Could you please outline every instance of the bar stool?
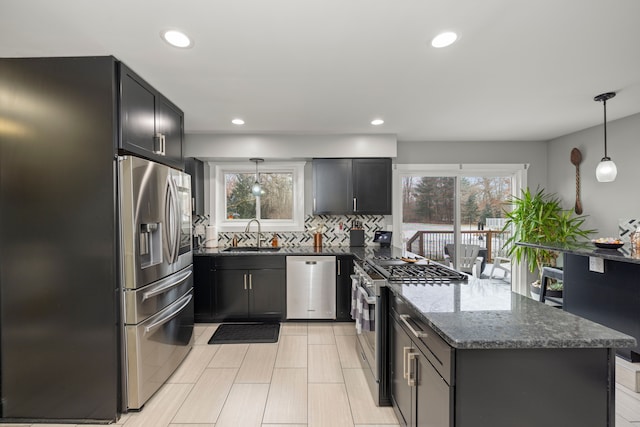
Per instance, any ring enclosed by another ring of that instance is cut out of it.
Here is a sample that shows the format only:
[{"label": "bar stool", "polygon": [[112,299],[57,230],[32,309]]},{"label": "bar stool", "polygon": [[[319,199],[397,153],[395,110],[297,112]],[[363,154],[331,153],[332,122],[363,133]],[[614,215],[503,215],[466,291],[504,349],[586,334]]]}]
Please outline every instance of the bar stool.
[{"label": "bar stool", "polygon": [[545,303],[545,301],[549,301],[555,304],[557,308],[562,308],[563,302],[563,298],[554,297],[550,297],[546,295],[548,286],[549,279],[563,280],[563,270],[558,268],[552,267],[543,267],[541,282],[540,298],[539,299],[540,302]]}]

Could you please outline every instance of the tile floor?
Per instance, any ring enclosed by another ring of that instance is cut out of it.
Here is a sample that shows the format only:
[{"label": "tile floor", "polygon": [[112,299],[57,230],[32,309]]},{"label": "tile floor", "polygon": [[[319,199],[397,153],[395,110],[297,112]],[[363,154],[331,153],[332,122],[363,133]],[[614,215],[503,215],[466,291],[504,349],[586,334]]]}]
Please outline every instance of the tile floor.
[{"label": "tile floor", "polygon": [[[319,426],[342,427],[386,427],[397,426],[398,422],[391,408],[379,408],[374,405],[357,359],[353,323],[282,323],[279,342],[275,344],[260,344],[208,345],[207,341],[218,326],[213,324],[196,324],[196,344],[187,358],[162,389],[152,397],[140,413],[124,414],[116,425],[126,427],[314,427]],[[616,387],[616,427],[640,427],[640,396],[621,386]],[[71,427],[76,425],[38,424],[33,427]],[[2,426],[28,427],[24,424],[2,424]]]}]

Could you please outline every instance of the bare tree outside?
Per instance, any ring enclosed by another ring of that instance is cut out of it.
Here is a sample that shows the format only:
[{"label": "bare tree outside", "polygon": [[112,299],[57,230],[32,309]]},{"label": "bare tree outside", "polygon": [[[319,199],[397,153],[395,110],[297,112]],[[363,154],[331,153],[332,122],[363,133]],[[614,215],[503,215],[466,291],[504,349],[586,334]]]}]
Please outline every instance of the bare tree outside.
[{"label": "bare tree outside", "polygon": [[293,219],[293,173],[261,173],[260,180],[264,193],[260,198],[261,218],[268,219]]},{"label": "bare tree outside", "polygon": [[293,173],[261,173],[259,177],[263,192],[260,197],[253,196],[251,189],[255,181],[255,173],[225,173],[226,211],[227,219],[235,219],[244,220],[258,217],[262,219],[293,219]]}]

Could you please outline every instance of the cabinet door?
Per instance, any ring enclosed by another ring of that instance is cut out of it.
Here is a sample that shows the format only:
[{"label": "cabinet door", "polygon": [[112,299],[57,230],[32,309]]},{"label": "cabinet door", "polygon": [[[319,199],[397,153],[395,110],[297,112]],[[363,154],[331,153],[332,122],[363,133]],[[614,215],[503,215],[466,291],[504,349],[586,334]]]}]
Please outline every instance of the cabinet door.
[{"label": "cabinet door", "polygon": [[215,315],[217,320],[221,321],[235,319],[248,319],[248,274],[247,270],[216,270],[215,275],[214,299]]},{"label": "cabinet door", "polygon": [[338,256],[336,261],[337,263],[336,297],[336,317],[338,321],[352,321],[351,314],[351,276],[353,273],[353,257],[349,255],[347,256]]},{"label": "cabinet door", "polygon": [[187,158],[185,161],[185,172],[191,175],[192,206],[192,215],[204,215],[204,164],[202,161],[192,158]]},{"label": "cabinet door", "polygon": [[404,331],[395,319],[392,320],[390,330],[391,360],[391,389],[392,401],[401,424],[405,426],[410,425],[415,417],[412,416],[413,402],[412,387],[409,386],[404,374],[408,368],[407,361],[407,354],[412,350],[412,343],[409,337]]},{"label": "cabinet door", "polygon": [[194,285],[194,316],[196,322],[210,322],[214,320],[213,293],[213,289],[215,281],[212,258],[208,256],[195,256],[193,259]]},{"label": "cabinet door", "polygon": [[450,388],[423,354],[415,348],[412,353],[416,355],[412,362],[412,373],[415,379],[415,396],[416,408],[414,425],[421,427],[451,427],[451,399]]},{"label": "cabinet door", "polygon": [[353,183],[354,213],[361,214],[378,214],[391,215],[391,159],[385,158],[377,158],[375,159],[353,159]]},{"label": "cabinet door", "polygon": [[155,118],[156,92],[145,82],[121,63],[121,121],[122,135],[120,148],[147,157],[159,149],[154,139],[155,131]]},{"label": "cabinet door", "polygon": [[276,320],[284,319],[285,313],[286,296],[285,295],[286,270],[282,269],[259,269],[259,270],[249,270],[249,314],[251,319]]},{"label": "cabinet door", "polygon": [[183,133],[183,114],[181,110],[160,94],[157,98],[156,111],[156,134],[163,139],[163,154],[164,158],[162,162],[183,170],[184,166],[182,151]]},{"label": "cabinet door", "polygon": [[314,203],[313,210],[314,214],[353,214],[353,209],[352,182],[351,173],[352,175],[351,159],[313,159],[313,175]]}]

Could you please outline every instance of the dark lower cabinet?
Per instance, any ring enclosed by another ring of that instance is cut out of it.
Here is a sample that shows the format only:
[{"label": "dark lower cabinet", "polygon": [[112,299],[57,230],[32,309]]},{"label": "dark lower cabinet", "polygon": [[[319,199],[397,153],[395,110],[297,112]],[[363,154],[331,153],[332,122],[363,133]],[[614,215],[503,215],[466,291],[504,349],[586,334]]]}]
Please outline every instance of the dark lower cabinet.
[{"label": "dark lower cabinet", "polygon": [[283,320],[285,313],[285,285],[286,275],[285,270],[273,269],[260,269],[258,270],[220,270],[215,273],[216,281],[214,301],[215,301],[215,316],[218,321],[239,320]]},{"label": "dark lower cabinet", "polygon": [[336,320],[341,321],[352,321],[351,314],[351,276],[353,273],[353,255],[342,255],[337,257],[336,264],[337,271],[336,290]]},{"label": "dark lower cabinet", "polygon": [[285,256],[270,255],[268,256],[227,256],[215,257],[215,286],[213,287],[214,315],[216,321],[246,321],[271,320],[275,321],[284,320],[286,313],[286,281]]},{"label": "dark lower cabinet", "polygon": [[452,388],[441,376],[428,359],[425,351],[410,336],[415,334],[399,320],[399,316],[392,316],[393,320],[390,327],[392,355],[391,377],[392,401],[397,416],[402,426],[411,426],[452,427]]},{"label": "dark lower cabinet", "polygon": [[530,427],[551,426],[574,427],[592,426],[613,427],[615,423],[615,350],[610,348],[451,348],[401,297],[393,296],[390,301],[391,391],[394,410],[402,426],[449,427]]},{"label": "dark lower cabinet", "polygon": [[213,291],[215,287],[215,266],[213,261],[213,257],[207,256],[194,256],[193,260],[194,288],[194,322],[215,322]]}]

